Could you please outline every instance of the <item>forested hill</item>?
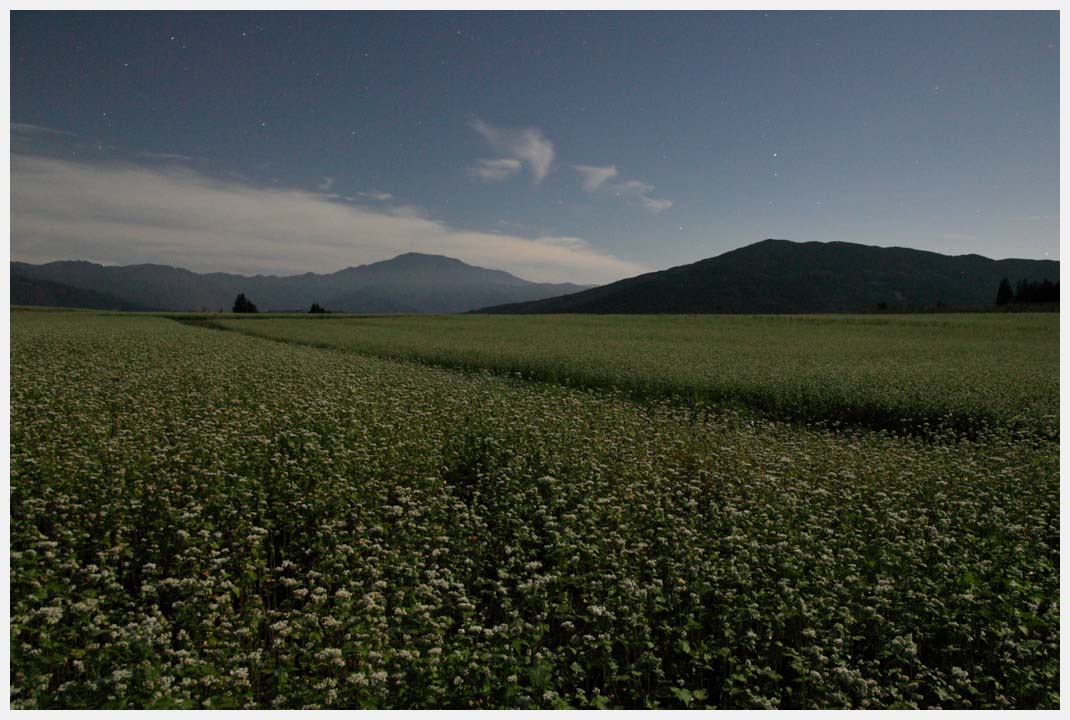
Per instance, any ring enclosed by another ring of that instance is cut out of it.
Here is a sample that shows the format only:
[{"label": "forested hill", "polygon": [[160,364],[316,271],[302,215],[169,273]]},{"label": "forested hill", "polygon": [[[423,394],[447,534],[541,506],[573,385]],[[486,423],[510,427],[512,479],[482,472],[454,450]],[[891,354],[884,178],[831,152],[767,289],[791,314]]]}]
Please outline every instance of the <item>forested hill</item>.
[{"label": "forested hill", "polygon": [[973,254],[957,256],[897,247],[886,248],[843,242],[797,242],[769,239],[688,265],[650,273],[573,294],[529,302],[483,308],[477,312],[508,314],[553,313],[782,313],[857,312],[881,309],[972,308],[994,305],[1001,280],[1006,277],[1013,285],[1025,280],[1058,282],[1060,265],[1057,261],[1012,259],[994,260]]}]

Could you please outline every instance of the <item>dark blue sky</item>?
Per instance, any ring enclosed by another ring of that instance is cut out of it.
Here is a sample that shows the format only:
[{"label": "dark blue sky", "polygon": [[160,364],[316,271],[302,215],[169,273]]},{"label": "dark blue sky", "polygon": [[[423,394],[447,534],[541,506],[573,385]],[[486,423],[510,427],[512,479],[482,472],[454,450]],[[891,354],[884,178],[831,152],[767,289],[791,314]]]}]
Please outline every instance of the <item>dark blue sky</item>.
[{"label": "dark blue sky", "polygon": [[[975,252],[993,257],[1058,257],[1059,46],[1057,13],[709,12],[682,13],[366,12],[308,13],[12,13],[13,257],[37,261],[77,255],[102,262],[150,261],[248,272],[330,270],[411,250],[436,251],[539,279],[601,281],[696,260],[769,237],[918,247],[953,254]],[[82,192],[86,182],[113,188]]]}]

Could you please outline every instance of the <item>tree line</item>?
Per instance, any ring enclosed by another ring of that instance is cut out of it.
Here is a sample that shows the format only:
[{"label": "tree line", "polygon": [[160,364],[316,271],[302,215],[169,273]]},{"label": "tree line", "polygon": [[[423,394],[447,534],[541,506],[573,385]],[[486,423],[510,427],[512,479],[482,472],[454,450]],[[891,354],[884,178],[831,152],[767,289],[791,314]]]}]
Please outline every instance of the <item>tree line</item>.
[{"label": "tree line", "polygon": [[1025,280],[1019,281],[1016,288],[1012,288],[1010,281],[1005,277],[1001,281],[997,291],[996,302],[998,306],[1027,303],[1031,304],[1042,303],[1047,304],[1059,304],[1059,284],[1046,279],[1039,281],[1033,281]]},{"label": "tree line", "polygon": [[[232,313],[259,313],[258,309],[255,303],[248,299],[244,293],[240,293],[235,300],[232,309]],[[314,302],[308,312],[312,314],[325,314],[331,312],[320,306],[318,302]]]}]

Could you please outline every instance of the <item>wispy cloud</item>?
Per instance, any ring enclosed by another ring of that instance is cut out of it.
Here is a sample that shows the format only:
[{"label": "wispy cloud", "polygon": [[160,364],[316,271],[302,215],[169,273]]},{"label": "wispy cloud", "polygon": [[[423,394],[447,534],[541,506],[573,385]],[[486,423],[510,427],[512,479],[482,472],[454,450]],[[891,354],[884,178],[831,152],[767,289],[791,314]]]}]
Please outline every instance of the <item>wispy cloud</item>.
[{"label": "wispy cloud", "polygon": [[[496,127],[474,116],[470,121],[470,126],[486,140],[493,149],[506,157],[479,160],[469,169],[470,175],[486,182],[499,182],[515,175],[526,165],[531,173],[534,182],[538,184],[546,177],[554,161],[555,153],[553,144],[536,128],[513,129]],[[655,214],[668,210],[674,204],[671,200],[652,197],[653,186],[638,180],[630,180],[613,185],[607,184],[620,173],[615,165],[601,166],[575,164],[571,166],[581,177],[581,184],[585,192],[592,194],[602,189],[610,189],[616,196],[624,198]]]},{"label": "wispy cloud", "polygon": [[615,195],[626,198],[638,203],[641,207],[656,214],[672,208],[673,202],[667,199],[658,199],[651,197],[650,193],[654,190],[654,186],[637,180],[630,180],[611,187]]},{"label": "wispy cloud", "polygon": [[137,154],[141,157],[169,161],[191,161],[194,159],[190,156],[173,153],[167,153],[143,151]]},{"label": "wispy cloud", "polygon": [[[506,157],[501,160],[511,159],[527,165],[535,184],[540,183],[549,172],[555,156],[553,143],[544,137],[542,131],[536,128],[515,129],[495,127],[473,116],[469,125],[483,137],[495,151]],[[478,164],[472,172],[478,175]]]},{"label": "wispy cloud", "polygon": [[575,165],[571,166],[581,175],[581,181],[583,189],[589,193],[593,193],[599,189],[604,183],[618,175],[618,171],[615,165],[604,166]]},{"label": "wispy cloud", "polygon": [[335,182],[335,178],[329,176],[324,178],[323,182],[318,186],[321,191],[326,192],[330,192]]},{"label": "wispy cloud", "polygon": [[11,125],[11,132],[27,135],[53,135],[71,137],[76,137],[75,133],[39,125],[13,122]]},{"label": "wispy cloud", "polygon": [[587,193],[592,194],[601,190],[608,190],[618,197],[632,201],[648,211],[656,214],[669,209],[673,204],[672,200],[654,198],[650,195],[655,188],[651,185],[634,179],[614,184],[606,184],[612,179],[619,175],[616,165],[600,166],[581,165],[577,164],[572,166],[581,176],[581,185]]},{"label": "wispy cloud", "polygon": [[472,175],[486,182],[495,182],[504,180],[520,171],[522,165],[521,161],[513,158],[499,158],[497,159],[480,159],[470,170]]},{"label": "wispy cloud", "polygon": [[77,162],[43,155],[11,154],[11,258],[35,263],[61,259],[82,259],[109,264],[166,263],[199,271],[215,270],[242,273],[332,272],[346,266],[386,259],[408,250],[444,254],[478,265],[503,269],[535,281],[606,282],[644,272],[648,269],[593,248],[582,239],[565,237],[529,237],[455,228],[410,208],[379,209],[340,201],[316,191],[259,186],[243,181],[215,179],[178,164],[159,167]]},{"label": "wispy cloud", "polygon": [[370,191],[368,192],[358,192],[357,196],[365,197],[379,201],[389,201],[395,197],[390,193],[377,191]]}]

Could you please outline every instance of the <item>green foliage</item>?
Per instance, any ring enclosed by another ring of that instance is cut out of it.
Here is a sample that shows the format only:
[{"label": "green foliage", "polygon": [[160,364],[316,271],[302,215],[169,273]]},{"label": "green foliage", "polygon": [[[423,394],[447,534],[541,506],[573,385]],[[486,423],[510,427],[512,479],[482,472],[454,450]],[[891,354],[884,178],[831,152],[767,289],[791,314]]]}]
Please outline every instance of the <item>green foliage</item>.
[{"label": "green foliage", "polygon": [[560,708],[1059,707],[1059,445],[1029,427],[983,429],[976,439],[940,441],[764,421],[724,409],[697,414],[672,402],[633,403],[621,394],[573,389],[487,374],[464,373],[217,332],[154,317],[15,312],[11,320],[11,704],[17,708]]}]

